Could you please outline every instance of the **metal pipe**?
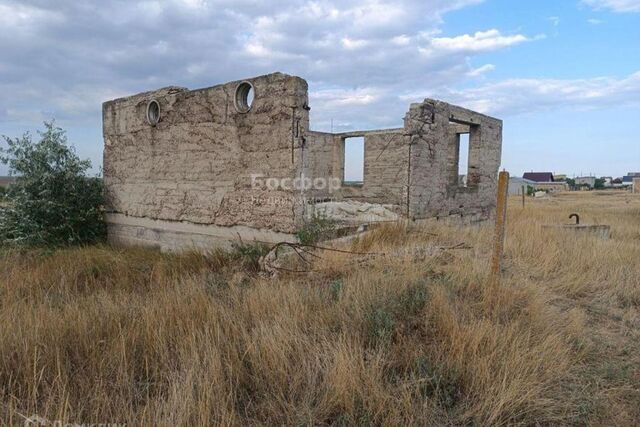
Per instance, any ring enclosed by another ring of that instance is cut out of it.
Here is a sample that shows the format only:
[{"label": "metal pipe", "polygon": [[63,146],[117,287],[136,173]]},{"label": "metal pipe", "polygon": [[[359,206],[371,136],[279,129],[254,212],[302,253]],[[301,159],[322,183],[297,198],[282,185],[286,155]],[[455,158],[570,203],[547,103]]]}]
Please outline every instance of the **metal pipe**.
[{"label": "metal pipe", "polygon": [[575,217],[575,221],[576,219],[575,225],[579,225],[580,223],[580,218],[578,214],[577,213],[573,213],[569,216],[569,220],[570,219]]}]

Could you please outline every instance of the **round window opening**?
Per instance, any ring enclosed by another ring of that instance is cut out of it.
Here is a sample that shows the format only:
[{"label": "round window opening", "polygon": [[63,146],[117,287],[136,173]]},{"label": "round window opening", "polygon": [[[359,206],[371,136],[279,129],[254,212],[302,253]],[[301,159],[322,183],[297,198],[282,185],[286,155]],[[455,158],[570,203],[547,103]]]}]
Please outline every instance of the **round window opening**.
[{"label": "round window opening", "polygon": [[236,109],[242,113],[247,113],[251,109],[255,94],[253,86],[248,82],[243,82],[236,88],[235,101]]},{"label": "round window opening", "polygon": [[160,119],[160,108],[159,103],[155,100],[151,100],[153,101],[150,101],[147,107],[147,119],[149,124],[153,126],[157,125]]}]

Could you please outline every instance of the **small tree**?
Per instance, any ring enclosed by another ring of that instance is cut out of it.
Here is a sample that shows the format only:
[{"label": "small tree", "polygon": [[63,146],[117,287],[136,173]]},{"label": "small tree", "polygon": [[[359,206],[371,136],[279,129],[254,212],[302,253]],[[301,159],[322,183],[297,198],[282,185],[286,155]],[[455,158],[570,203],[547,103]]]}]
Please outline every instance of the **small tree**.
[{"label": "small tree", "polygon": [[605,180],[600,178],[598,178],[595,180],[594,189],[604,189],[605,187]]},{"label": "small tree", "polygon": [[7,189],[5,208],[0,208],[0,243],[5,244],[39,246],[52,246],[69,245],[96,242],[104,237],[106,229],[102,215],[103,193],[102,179],[95,177],[89,177],[85,174],[91,167],[90,161],[80,159],[73,148],[67,145],[66,132],[51,122],[44,122],[45,130],[39,133],[41,139],[37,142],[33,142],[30,134],[26,133],[20,138],[3,137],[7,145],[5,149],[0,148],[0,161],[9,166],[10,173],[16,176],[16,182]]}]

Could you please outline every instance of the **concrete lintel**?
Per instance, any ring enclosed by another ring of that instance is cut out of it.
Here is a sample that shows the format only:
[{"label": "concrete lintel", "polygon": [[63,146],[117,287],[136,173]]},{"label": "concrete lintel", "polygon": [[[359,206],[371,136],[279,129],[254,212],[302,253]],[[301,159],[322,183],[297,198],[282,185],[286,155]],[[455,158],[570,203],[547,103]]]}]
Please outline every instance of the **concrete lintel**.
[{"label": "concrete lintel", "polygon": [[477,125],[481,124],[484,120],[489,120],[501,123],[501,120],[476,112],[465,108],[453,105],[449,105],[449,113],[450,111],[449,120],[452,122],[465,125]]},{"label": "concrete lintel", "polygon": [[377,134],[400,133],[404,133],[404,128],[393,128],[389,129],[365,130],[363,130],[334,133],[335,136],[343,138],[357,137],[361,137],[366,136],[372,134]]},{"label": "concrete lintel", "polygon": [[[427,98],[422,104],[428,103],[432,104],[438,108],[446,107],[450,113],[449,117],[450,121],[462,124],[470,124],[475,125],[480,124],[484,120],[493,121],[499,123],[503,121],[494,117],[471,110],[460,106],[433,99]],[[411,107],[417,106],[421,104],[411,104]]]},{"label": "concrete lintel", "polygon": [[461,134],[467,134],[471,132],[470,126],[465,124],[463,124],[451,123],[450,126],[454,133]]}]

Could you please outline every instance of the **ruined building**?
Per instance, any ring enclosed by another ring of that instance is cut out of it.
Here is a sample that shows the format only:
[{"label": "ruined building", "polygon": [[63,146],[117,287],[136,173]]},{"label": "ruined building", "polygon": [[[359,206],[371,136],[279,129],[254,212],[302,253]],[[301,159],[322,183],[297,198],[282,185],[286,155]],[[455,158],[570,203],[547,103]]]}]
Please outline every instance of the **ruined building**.
[{"label": "ruined building", "polygon": [[[294,241],[296,231],[317,212],[353,223],[405,219],[416,220],[456,216],[471,221],[489,218],[494,211],[496,179],[501,155],[502,124],[500,120],[459,107],[431,99],[410,105],[402,128],[331,133],[312,131],[309,122],[308,86],[304,79],[279,73],[267,75],[196,90],[171,87],[105,102],[103,106],[104,160],[104,177],[107,193],[107,218],[110,239],[121,243],[155,245],[167,249],[220,246],[235,240],[271,242]],[[345,139],[364,136],[364,173],[362,182],[348,183],[344,180]],[[463,182],[459,178],[460,134],[469,134],[468,172]]]}]

